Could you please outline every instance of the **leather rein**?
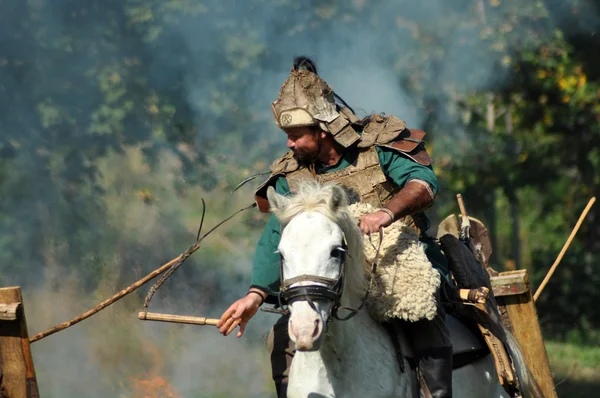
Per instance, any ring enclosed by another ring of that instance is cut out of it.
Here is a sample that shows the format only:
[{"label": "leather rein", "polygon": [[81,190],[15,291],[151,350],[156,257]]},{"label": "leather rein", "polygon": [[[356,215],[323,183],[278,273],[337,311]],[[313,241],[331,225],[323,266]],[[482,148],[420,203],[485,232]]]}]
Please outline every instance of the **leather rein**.
[{"label": "leather rein", "polygon": [[[378,262],[379,254],[383,239],[383,228],[379,229],[379,243],[376,249],[376,254],[373,262],[371,276],[368,288],[361,300],[360,304],[357,308],[341,306],[341,298],[343,294],[345,273],[345,259],[348,254],[348,249],[345,237],[342,246],[337,249],[341,256],[339,275],[337,278],[329,278],[316,275],[306,274],[287,279],[283,278],[283,258],[281,259],[280,268],[280,277],[281,283],[280,292],[278,296],[279,304],[283,313],[289,313],[288,305],[294,302],[302,300],[306,301],[314,311],[318,311],[313,300],[328,300],[334,302],[331,314],[331,318],[341,321],[350,320],[360,312],[369,296]],[[341,310],[351,311],[346,317],[340,317],[339,312]],[[300,282],[313,282],[309,285],[291,286]]]}]

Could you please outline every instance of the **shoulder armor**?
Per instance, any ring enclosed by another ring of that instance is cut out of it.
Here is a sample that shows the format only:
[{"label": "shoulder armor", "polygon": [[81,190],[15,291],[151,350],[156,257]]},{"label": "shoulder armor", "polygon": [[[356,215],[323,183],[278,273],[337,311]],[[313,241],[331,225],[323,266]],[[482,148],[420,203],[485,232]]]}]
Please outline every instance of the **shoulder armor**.
[{"label": "shoulder armor", "polygon": [[266,196],[266,191],[269,186],[273,185],[277,177],[295,171],[300,167],[293,155],[293,151],[288,151],[285,155],[275,160],[270,167],[271,174],[255,191],[255,199],[261,212],[266,213],[269,211],[269,205]]},{"label": "shoulder armor", "polygon": [[383,116],[381,113],[373,116],[370,122],[364,128],[358,147],[366,148],[376,144],[387,144],[395,140],[406,128],[405,122],[393,116]]},{"label": "shoulder armor", "polygon": [[414,161],[422,165],[427,166],[432,165],[432,160],[425,148],[424,142],[422,140],[426,134],[423,130],[411,129],[406,128],[393,142],[381,146],[388,147],[397,150]]},{"label": "shoulder armor", "polygon": [[397,150],[416,162],[422,165],[429,166],[432,161],[425,148],[423,140],[426,133],[421,130],[407,128],[405,122],[393,116],[375,115],[365,128],[358,146],[364,148],[374,145],[382,146]]},{"label": "shoulder armor", "polygon": [[261,184],[255,191],[254,197],[260,212],[265,213],[269,213],[269,204],[266,193],[268,187],[274,185],[274,182],[278,174],[271,174],[268,179]]},{"label": "shoulder armor", "polygon": [[295,171],[300,167],[296,159],[294,158],[293,151],[288,151],[285,155],[277,159],[271,164],[270,168],[272,175],[288,173]]}]

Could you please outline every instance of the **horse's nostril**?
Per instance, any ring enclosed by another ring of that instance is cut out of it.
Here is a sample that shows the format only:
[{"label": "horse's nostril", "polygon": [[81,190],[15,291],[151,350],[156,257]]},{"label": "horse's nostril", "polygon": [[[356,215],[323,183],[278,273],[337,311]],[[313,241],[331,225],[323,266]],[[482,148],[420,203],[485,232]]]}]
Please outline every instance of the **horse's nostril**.
[{"label": "horse's nostril", "polygon": [[317,318],[314,322],[313,338],[317,337],[319,333],[320,329],[320,320],[318,319]]}]

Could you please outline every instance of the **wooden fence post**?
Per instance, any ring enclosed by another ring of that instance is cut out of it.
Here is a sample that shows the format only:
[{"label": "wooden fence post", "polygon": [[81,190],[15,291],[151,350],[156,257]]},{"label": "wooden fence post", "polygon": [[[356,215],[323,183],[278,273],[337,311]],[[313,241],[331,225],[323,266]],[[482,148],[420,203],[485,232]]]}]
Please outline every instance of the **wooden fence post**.
[{"label": "wooden fence post", "polygon": [[546,398],[556,398],[557,396],[542,335],[535,306],[530,289],[527,271],[523,270],[502,272],[491,278],[492,287],[501,314],[505,315],[503,320],[512,332],[521,347],[527,364],[532,374]]},{"label": "wooden fence post", "polygon": [[19,398],[40,398],[31,353],[21,292],[19,287],[10,287],[8,288],[0,288],[0,397]]}]

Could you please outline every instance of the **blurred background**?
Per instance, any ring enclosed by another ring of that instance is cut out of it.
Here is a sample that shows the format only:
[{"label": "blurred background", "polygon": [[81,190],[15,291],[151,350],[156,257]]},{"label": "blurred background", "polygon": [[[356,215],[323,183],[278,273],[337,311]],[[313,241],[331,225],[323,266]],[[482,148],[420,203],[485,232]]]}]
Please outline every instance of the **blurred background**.
[{"label": "blurred background", "polygon": [[[201,197],[207,202],[206,229],[250,202],[260,178],[232,193],[238,182],[255,173],[268,171],[268,165],[285,151],[285,136],[273,124],[270,107],[297,54],[315,58],[321,76],[363,117],[373,112],[392,114],[427,132],[427,147],[434,159],[442,190],[429,214],[436,223],[457,210],[455,194],[463,193],[469,213],[485,222],[493,238],[493,265],[497,270],[528,269],[535,289],[555,259],[588,200],[600,192],[600,7],[595,0],[350,0],[51,0],[0,1],[0,286],[22,286],[30,336],[79,314],[184,251],[193,243],[201,213]],[[221,336],[211,327],[142,323],[136,316],[147,290],[147,286],[85,322],[33,344],[32,348],[41,394],[45,397],[261,397],[272,395],[265,335],[277,316],[260,313],[242,339]],[[537,306],[559,397],[588,397],[600,387],[600,206],[594,206]],[[266,218],[254,209],[237,217],[204,241],[202,247],[156,294],[151,310],[216,318],[248,287],[254,247]]]}]

